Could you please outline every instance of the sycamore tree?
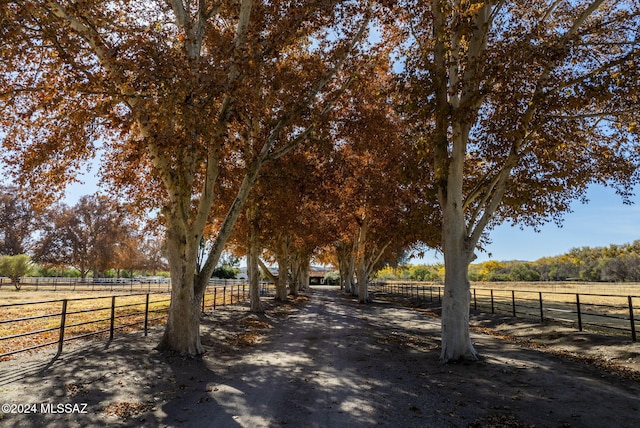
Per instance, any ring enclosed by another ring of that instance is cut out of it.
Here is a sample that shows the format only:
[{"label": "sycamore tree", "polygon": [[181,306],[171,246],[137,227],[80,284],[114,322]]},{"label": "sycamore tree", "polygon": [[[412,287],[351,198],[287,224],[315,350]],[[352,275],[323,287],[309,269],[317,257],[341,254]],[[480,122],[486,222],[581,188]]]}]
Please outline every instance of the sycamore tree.
[{"label": "sycamore tree", "polygon": [[[159,348],[189,354],[203,353],[199,332],[200,302],[212,272],[263,164],[278,158],[313,133],[315,119],[327,113],[349,81],[337,78],[337,71],[357,68],[359,42],[366,39],[370,17],[381,14],[371,2],[326,0],[299,1],[127,0],[91,0],[80,2],[66,0],[8,1],[0,12],[3,60],[0,66],[0,104],[4,115],[0,120],[5,160],[22,184],[42,191],[58,192],[98,150],[104,153],[101,169],[103,179],[142,207],[159,210],[166,229],[166,245],[172,283],[172,298],[165,331]],[[214,224],[216,232],[208,258],[198,267],[198,251],[206,224]],[[212,209],[220,194],[233,194],[221,217],[211,218]]]},{"label": "sycamore tree", "polygon": [[335,233],[335,225],[333,220],[336,215],[335,208],[331,201],[335,187],[334,178],[327,166],[331,161],[331,141],[322,140],[309,147],[302,147],[288,154],[282,161],[271,165],[260,180],[260,185],[257,190],[261,192],[261,218],[260,229],[265,231],[264,242],[270,260],[278,264],[278,274],[276,281],[276,299],[286,300],[287,293],[295,295],[301,287],[307,287],[310,266],[319,248],[328,245]]},{"label": "sycamore tree", "polygon": [[442,214],[441,242],[446,270],[442,318],[442,360],[476,359],[477,355],[469,336],[469,290],[468,267],[488,230],[505,220],[535,226],[552,219],[557,221],[573,199],[583,198],[588,185],[598,183],[612,186],[625,198],[637,181],[640,44],[640,5],[635,1],[582,0],[477,1],[450,0],[412,1],[405,1],[401,25],[405,32],[406,61],[401,80],[407,98],[402,107],[406,119],[413,125],[414,142],[431,168],[425,169],[425,182],[435,189]]},{"label": "sycamore tree", "polygon": [[[94,278],[101,276],[103,272],[111,268],[131,268],[137,253],[131,246],[136,244],[134,233],[135,227],[124,207],[104,196],[90,195],[81,198],[75,206],[69,207],[63,204],[55,205],[43,212],[42,226],[39,232],[39,237],[34,246],[34,258],[37,262],[51,266],[70,266],[76,268],[84,279],[91,270]],[[127,265],[122,264],[125,257]]]},{"label": "sycamore tree", "polygon": [[413,161],[415,157],[415,150],[403,137],[403,123],[393,109],[393,95],[388,52],[381,52],[376,61],[352,87],[333,112],[335,123],[327,133],[333,142],[332,162],[327,165],[326,172],[333,182],[333,212],[338,213],[333,220],[336,228],[334,248],[344,290],[358,295],[359,301],[363,303],[369,302],[368,285],[371,275],[384,264],[397,262],[409,248],[417,248],[420,243],[434,243],[433,236],[438,224],[433,204],[429,205],[425,192],[418,185],[416,178],[419,171]]},{"label": "sycamore tree", "polygon": [[13,187],[0,185],[0,255],[14,255],[23,254],[31,249],[32,237],[37,228],[37,216],[33,209],[26,199],[22,198],[18,189]]}]

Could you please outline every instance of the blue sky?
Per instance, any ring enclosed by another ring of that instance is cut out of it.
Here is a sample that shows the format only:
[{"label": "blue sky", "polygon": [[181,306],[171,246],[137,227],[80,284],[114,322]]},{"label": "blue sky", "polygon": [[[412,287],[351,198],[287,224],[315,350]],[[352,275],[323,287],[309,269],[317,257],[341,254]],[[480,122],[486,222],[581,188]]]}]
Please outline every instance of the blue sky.
[{"label": "blue sky", "polygon": [[[566,213],[561,228],[554,223],[545,224],[538,233],[531,228],[522,228],[505,224],[491,231],[490,236],[492,243],[486,247],[486,252],[477,252],[478,257],[475,263],[490,260],[520,260],[533,261],[542,257],[559,255],[568,252],[571,248],[587,246],[591,247],[630,243],[640,238],[640,196],[636,196],[631,199],[635,204],[625,205],[613,189],[600,186],[591,186],[587,196],[590,202],[586,205],[576,201],[572,204],[572,212]],[[85,184],[73,184],[68,187],[66,194],[66,202],[71,205],[76,203],[81,196],[93,193],[98,190],[96,176],[98,168],[95,164],[91,172],[79,177]],[[423,259],[415,259],[410,262],[416,264],[425,263],[430,264],[442,262],[442,255],[429,250]]]},{"label": "blue sky", "polygon": [[[475,263],[491,260],[505,261],[510,260],[520,260],[533,261],[543,257],[563,254],[576,247],[600,247],[615,244],[630,243],[640,238],[640,196],[632,197],[633,205],[625,205],[613,189],[600,186],[594,186],[589,189],[588,195],[589,203],[585,204],[575,201],[572,205],[573,212],[565,214],[561,228],[554,223],[545,224],[537,234],[532,228],[522,229],[505,224],[491,231],[490,236],[492,243],[486,247],[486,252],[477,252],[478,257]],[[423,262],[429,264],[443,261],[441,255],[432,251],[427,254],[424,259],[411,261],[416,264]],[[490,259],[488,253],[492,254]]]},{"label": "blue sky", "polygon": [[[572,205],[573,212],[566,213],[561,228],[554,223],[545,224],[537,233],[533,229],[505,224],[491,231],[490,236],[492,243],[488,245],[485,252],[477,252],[478,257],[475,263],[490,260],[520,260],[533,261],[542,257],[559,255],[567,252],[572,248],[585,246],[596,247],[628,243],[640,238],[640,196],[632,197],[633,205],[624,205],[621,198],[613,189],[602,186],[592,186],[587,195],[589,202],[585,205],[576,200]],[[67,189],[67,202],[74,205],[80,196],[95,192],[97,179],[93,172],[83,177],[87,184],[74,184]],[[434,251],[428,251],[424,259],[411,261],[415,264],[424,263],[430,264],[442,262],[442,256]]]}]

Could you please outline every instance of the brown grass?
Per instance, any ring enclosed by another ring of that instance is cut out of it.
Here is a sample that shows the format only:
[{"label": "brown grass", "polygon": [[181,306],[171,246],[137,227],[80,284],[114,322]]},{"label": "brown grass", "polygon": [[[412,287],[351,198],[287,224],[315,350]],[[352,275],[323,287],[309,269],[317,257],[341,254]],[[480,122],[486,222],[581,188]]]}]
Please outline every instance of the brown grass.
[{"label": "brown grass", "polygon": [[490,300],[491,293],[489,288],[493,289],[493,296],[496,303],[506,305],[512,305],[512,291],[514,291],[517,305],[528,300],[532,306],[537,306],[542,292],[543,305],[577,306],[577,294],[579,294],[581,309],[586,312],[591,311],[611,315],[623,315],[628,314],[628,296],[638,296],[631,299],[635,307],[640,306],[640,285],[636,284],[628,285],[606,284],[558,284],[532,283],[496,283],[489,283],[480,285],[472,284],[472,294],[475,290],[476,299]]},{"label": "brown grass", "polygon": [[[0,316],[0,321],[23,319],[22,321],[11,321],[0,324],[0,338],[35,332],[39,332],[30,335],[8,339],[0,341],[0,353],[6,353],[59,341],[62,316],[62,300],[40,301],[48,296],[36,296],[41,303],[3,307]],[[112,297],[108,296],[98,297],[94,294],[89,298],[83,298],[75,297],[67,301],[67,313],[65,323],[65,340],[91,333],[95,333],[110,329]],[[114,311],[114,328],[126,331],[140,330],[143,326],[146,303],[146,295],[116,295]],[[153,325],[163,321],[154,318],[162,317],[169,305],[169,296],[165,294],[149,294],[149,324]],[[31,317],[40,318],[23,320]]]},{"label": "brown grass", "polygon": [[[492,293],[495,314],[512,314],[514,296],[516,304],[516,316],[539,319],[540,295],[542,295],[544,319],[578,324],[577,306],[578,294],[583,327],[596,332],[626,336],[630,333],[629,312],[629,295],[637,318],[640,308],[640,283],[589,283],[567,282],[473,282],[471,286],[472,299],[470,307],[483,311],[491,311]],[[442,295],[442,285],[416,282],[411,283],[395,282],[401,287],[396,291],[408,298],[419,296],[429,302],[432,295],[434,302],[438,302],[438,295]],[[409,285],[406,289],[402,287],[403,283]],[[428,288],[432,286],[432,293]]]},{"label": "brown grass", "polygon": [[593,294],[619,296],[623,296],[634,295],[640,297],[640,284],[636,283],[601,283],[567,282],[473,282],[470,288],[484,288],[498,290],[509,290],[538,292],[569,293],[575,295],[576,293],[585,294]]},{"label": "brown grass", "polygon": [[[0,307],[0,354],[6,353],[43,345],[55,348],[59,339],[63,300],[67,299],[67,313],[65,323],[65,341],[87,334],[95,334],[94,338],[107,337],[111,324],[111,309],[113,296],[115,296],[114,328],[118,331],[138,331],[143,329],[146,294],[142,293],[133,295],[127,290],[109,295],[91,291],[63,290],[59,286],[57,291],[45,290],[31,291],[27,288],[18,291],[3,285],[0,289],[0,305],[9,305]],[[211,310],[215,307],[219,307],[248,299],[247,294],[242,292],[242,287],[229,286],[224,293],[222,287],[218,287],[215,293],[212,288],[204,298],[205,310]],[[163,322],[170,303],[170,293],[150,293],[149,298],[149,327]],[[7,339],[2,338],[34,332],[39,332],[22,337]],[[257,322],[255,328],[268,328]],[[24,319],[20,321],[1,322],[16,319]],[[3,360],[12,358],[6,355]],[[39,318],[23,320],[32,317]]]}]

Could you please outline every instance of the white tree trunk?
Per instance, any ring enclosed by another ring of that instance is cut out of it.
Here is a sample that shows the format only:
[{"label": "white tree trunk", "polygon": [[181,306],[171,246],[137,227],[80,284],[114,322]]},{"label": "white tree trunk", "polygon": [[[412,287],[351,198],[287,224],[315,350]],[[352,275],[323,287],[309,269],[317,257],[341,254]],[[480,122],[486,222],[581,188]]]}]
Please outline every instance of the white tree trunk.
[{"label": "white tree trunk", "polygon": [[[357,294],[359,303],[370,303],[370,300],[368,292],[368,279],[366,275],[359,275],[357,274],[358,278],[357,282],[358,286]],[[358,272],[360,270],[355,271]]]},{"label": "white tree trunk", "polygon": [[255,206],[252,206],[247,209],[247,216],[250,221],[247,254],[247,263],[249,284],[250,306],[250,311],[256,313],[263,313],[264,311],[260,300],[259,261],[259,249],[258,234],[255,216],[256,214],[256,210]]},{"label": "white tree trunk", "polygon": [[163,337],[158,347],[159,350],[179,350],[180,354],[191,355],[198,355],[203,353],[203,348],[201,343],[199,330],[200,324],[201,306],[202,296],[193,295],[193,287],[173,287],[172,296],[168,318]]},{"label": "white tree trunk", "polygon": [[346,293],[352,294],[355,290],[354,289],[354,263],[352,253],[345,251],[341,248],[338,252],[338,260],[340,275],[340,279],[341,289]]},{"label": "white tree trunk", "polygon": [[[169,351],[174,351],[187,355],[197,355],[203,353],[199,329],[200,325],[201,305],[204,292],[204,288],[197,292],[194,286],[195,280],[195,250],[193,258],[187,257],[186,246],[177,244],[175,235],[168,234],[168,248],[171,270],[171,301],[168,313],[167,322],[163,336],[158,346],[158,350]],[[179,258],[182,262],[175,260]]]},{"label": "white tree trunk", "polygon": [[[282,271],[280,271],[278,276],[275,276],[263,262],[259,257],[258,259],[258,263],[261,268],[263,273],[268,279],[274,283],[276,292],[275,301],[287,301],[287,293],[286,280],[283,280]],[[276,261],[280,267],[281,265],[280,261],[280,256],[276,255]]]},{"label": "white tree trunk", "polygon": [[284,250],[283,253],[276,255],[276,261],[278,265],[278,281],[276,284],[276,293],[275,300],[282,302],[286,302],[287,300],[289,283],[288,262],[288,255],[286,250]]},{"label": "white tree trunk", "polygon": [[309,290],[310,270],[311,260],[309,256],[303,255],[299,255],[298,258],[299,282],[299,290]]},{"label": "white tree trunk", "polygon": [[469,316],[471,294],[468,273],[468,267],[474,257],[474,250],[473,245],[469,245],[466,235],[466,226],[461,208],[457,213],[455,205],[447,207],[447,214],[444,218],[443,233],[445,269],[445,277],[444,294],[442,304],[442,342],[441,361],[446,362],[466,359],[470,360],[477,360],[478,356],[470,339]]},{"label": "white tree trunk", "polygon": [[289,290],[289,294],[293,296],[297,296],[299,291],[301,287],[301,276],[302,272],[300,264],[299,256],[297,254],[290,258],[290,265],[292,276]]}]

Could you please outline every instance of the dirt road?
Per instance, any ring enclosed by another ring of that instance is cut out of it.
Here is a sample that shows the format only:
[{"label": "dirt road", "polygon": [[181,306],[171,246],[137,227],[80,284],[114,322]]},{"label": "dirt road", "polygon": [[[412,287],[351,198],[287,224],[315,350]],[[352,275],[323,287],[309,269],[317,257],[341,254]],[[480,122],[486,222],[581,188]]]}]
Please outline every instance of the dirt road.
[{"label": "dirt road", "polygon": [[[116,340],[105,348],[105,343],[79,344],[55,361],[43,353],[0,364],[0,404],[14,404],[21,413],[0,413],[0,426],[49,427],[111,426],[184,427],[486,427],[640,427],[640,384],[601,372],[594,368],[531,349],[523,349],[489,335],[474,335],[474,341],[484,360],[474,364],[440,365],[439,360],[439,320],[410,309],[383,302],[361,305],[332,288],[315,288],[306,298],[280,306],[267,302],[267,313],[263,316],[249,315],[245,307],[225,307],[202,320],[203,344],[208,351],[200,360],[162,355],[153,350],[159,334],[146,338],[131,336]],[[16,406],[35,405],[35,413]]]}]

